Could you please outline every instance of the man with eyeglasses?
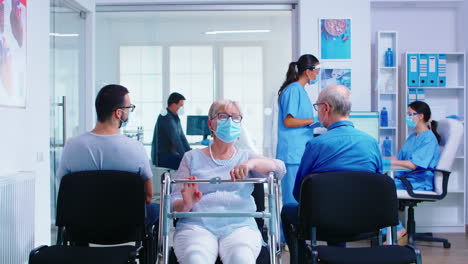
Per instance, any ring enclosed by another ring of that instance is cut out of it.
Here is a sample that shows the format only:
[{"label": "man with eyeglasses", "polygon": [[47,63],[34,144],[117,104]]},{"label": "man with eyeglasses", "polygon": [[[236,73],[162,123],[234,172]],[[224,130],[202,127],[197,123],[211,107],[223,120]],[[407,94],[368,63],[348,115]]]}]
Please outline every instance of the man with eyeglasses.
[{"label": "man with eyeglasses", "polygon": [[155,166],[169,168],[175,170],[177,170],[184,154],[191,149],[181,126],[179,115],[183,115],[183,108],[185,100],[185,97],[179,93],[175,92],[169,95],[167,102],[167,108],[159,115],[155,125],[152,144],[151,157],[152,161]]},{"label": "man with eyeglasses", "polygon": [[[153,224],[157,221],[159,214],[159,205],[151,202],[153,193],[152,188],[152,172],[148,158],[145,149],[141,143],[120,133],[120,128],[126,125],[129,119],[130,113],[134,111],[135,105],[131,104],[128,90],[124,86],[112,84],[103,87],[99,92],[96,98],[95,104],[97,115],[97,122],[94,129],[79,136],[68,140],[64,148],[57,173],[58,178],[60,179],[67,174],[80,171],[105,170],[114,170],[131,172],[139,174],[144,180],[144,184],[146,193],[147,213],[146,224]],[[109,183],[109,188],[112,188],[112,183]]]},{"label": "man with eyeglasses", "polygon": [[[354,128],[353,124],[349,119],[349,114],[351,110],[350,92],[349,89],[342,85],[331,85],[322,90],[319,95],[317,101],[313,106],[318,113],[318,119],[327,130],[327,132],[308,141],[298,170],[293,191],[294,198],[298,201],[300,200],[299,192],[302,179],[307,175],[313,173],[336,171],[363,171],[382,173],[382,160],[377,142],[374,138],[366,133]],[[281,216],[286,239],[290,248],[292,245],[292,225],[298,225],[298,204],[288,204],[282,208]],[[304,244],[299,243],[298,247],[304,247]],[[292,253],[296,251],[291,250]]]}]

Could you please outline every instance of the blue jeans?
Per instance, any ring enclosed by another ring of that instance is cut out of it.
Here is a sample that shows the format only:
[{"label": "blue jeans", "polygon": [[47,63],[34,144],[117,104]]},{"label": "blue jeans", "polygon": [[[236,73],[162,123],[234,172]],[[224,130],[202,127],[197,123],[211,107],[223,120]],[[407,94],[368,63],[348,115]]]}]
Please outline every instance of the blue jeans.
[{"label": "blue jeans", "polygon": [[146,217],[145,221],[147,227],[148,226],[155,224],[159,218],[159,215],[160,205],[155,203],[151,203],[146,205]]}]

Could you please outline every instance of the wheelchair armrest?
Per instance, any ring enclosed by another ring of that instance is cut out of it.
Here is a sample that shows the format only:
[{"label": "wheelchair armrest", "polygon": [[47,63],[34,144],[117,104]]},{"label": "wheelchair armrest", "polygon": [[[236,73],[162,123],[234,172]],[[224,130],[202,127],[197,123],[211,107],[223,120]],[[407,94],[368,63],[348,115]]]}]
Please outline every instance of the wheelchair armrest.
[{"label": "wheelchair armrest", "polygon": [[[415,198],[435,199],[439,200],[444,198],[446,196],[447,192],[447,188],[448,180],[450,173],[450,172],[442,170],[434,169],[420,169],[422,170],[417,170],[407,173],[402,176],[398,177],[403,183],[407,189],[406,191],[407,191],[410,197]],[[439,172],[443,174],[443,190],[442,194],[438,195],[418,194],[413,192],[413,187],[407,178],[409,175],[422,172],[424,172],[427,171]]]}]

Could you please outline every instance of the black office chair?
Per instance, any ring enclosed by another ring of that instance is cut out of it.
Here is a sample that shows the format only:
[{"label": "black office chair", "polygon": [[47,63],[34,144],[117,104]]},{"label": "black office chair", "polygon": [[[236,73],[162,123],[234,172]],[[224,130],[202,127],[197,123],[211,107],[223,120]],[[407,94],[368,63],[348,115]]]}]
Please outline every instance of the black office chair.
[{"label": "black office chair", "polygon": [[427,171],[423,170],[414,171],[400,177],[401,181],[405,184],[408,190],[398,190],[397,194],[399,201],[401,210],[408,206],[407,228],[409,243],[413,245],[415,240],[434,242],[442,242],[444,248],[450,248],[451,246],[450,242],[446,239],[433,237],[432,233],[416,233],[416,224],[414,214],[414,207],[416,207],[419,202],[433,202],[443,199],[447,194],[447,189],[449,177],[451,172],[453,163],[457,154],[457,151],[463,138],[463,125],[459,121],[452,119],[445,119],[438,122],[438,132],[441,138],[440,147],[440,158],[436,169],[431,171],[435,171],[434,180],[434,191],[419,191],[413,190],[411,183],[407,179],[408,176],[416,172]]},{"label": "black office chair", "polygon": [[[139,263],[155,263],[157,232],[155,225],[147,227],[145,223],[146,203],[144,183],[140,175],[134,173],[119,171],[104,170],[100,171],[85,171],[73,173],[64,176],[61,180],[57,204],[56,226],[58,226],[57,245],[53,246],[42,246],[31,250],[29,264],[82,263],[137,263],[135,259],[139,259]],[[89,243],[109,245],[122,244],[120,243],[135,242],[135,245],[107,247],[89,247]]]},{"label": "black office chair", "polygon": [[[398,222],[398,203],[394,181],[389,176],[368,172],[341,172],[330,172],[307,175],[302,181],[300,194],[298,240],[311,240],[311,252],[312,263],[421,263],[420,251],[413,246],[391,245],[355,248],[347,248],[332,246],[317,246],[317,240],[333,242],[345,242],[352,241],[361,234],[374,232],[379,234],[380,245],[382,240],[379,230],[385,227],[392,226],[392,236],[394,244],[396,244],[396,226]],[[306,252],[297,252],[304,258]]]}]

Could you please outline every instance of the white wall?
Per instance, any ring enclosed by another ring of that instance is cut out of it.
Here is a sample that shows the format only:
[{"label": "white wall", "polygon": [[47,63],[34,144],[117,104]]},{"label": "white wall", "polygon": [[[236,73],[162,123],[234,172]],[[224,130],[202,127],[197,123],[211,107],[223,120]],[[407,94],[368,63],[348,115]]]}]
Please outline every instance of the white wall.
[{"label": "white wall", "polygon": [[370,59],[370,4],[369,0],[356,0],[352,1],[346,0],[313,1],[307,0],[303,0],[299,2],[299,48],[300,54],[297,55],[308,53],[315,54],[319,54],[319,18],[351,18],[351,61],[347,62],[332,62],[320,61],[325,67],[348,68],[352,69],[351,77],[352,83],[351,97],[353,104],[352,111],[367,111],[371,110]]},{"label": "white wall", "polygon": [[27,109],[0,108],[0,114],[2,118],[3,126],[0,138],[0,174],[22,170],[34,171],[36,175],[35,220],[35,245],[42,244],[50,242],[50,202],[49,181],[50,177],[49,160],[49,114],[49,36],[49,1],[28,1],[27,20],[27,65]]},{"label": "white wall", "polygon": [[423,52],[430,51],[439,51],[443,52],[452,51],[456,51],[456,9],[448,7],[443,8],[417,7],[382,7],[382,8],[372,8],[372,27],[372,43],[375,44],[376,32],[380,30],[394,30],[398,32],[399,42],[398,41],[399,54],[403,54],[408,51],[419,51]]}]

